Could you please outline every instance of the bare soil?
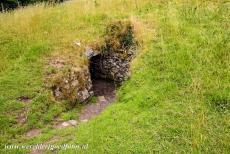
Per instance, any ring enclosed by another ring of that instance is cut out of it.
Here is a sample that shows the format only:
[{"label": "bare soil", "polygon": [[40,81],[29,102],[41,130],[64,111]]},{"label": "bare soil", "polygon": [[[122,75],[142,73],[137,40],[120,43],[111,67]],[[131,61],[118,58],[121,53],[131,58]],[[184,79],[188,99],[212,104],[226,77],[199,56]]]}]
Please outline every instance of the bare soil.
[{"label": "bare soil", "polygon": [[27,96],[21,96],[17,98],[18,101],[26,103],[29,103],[33,100]]},{"label": "bare soil", "polygon": [[93,88],[94,94],[97,98],[97,99],[96,103],[90,103],[84,107],[80,114],[79,119],[80,121],[85,122],[89,120],[99,114],[109,105],[115,100],[116,92],[116,88],[114,83],[109,81],[97,79],[98,80],[93,80]]},{"label": "bare soil", "polygon": [[30,130],[26,133],[27,138],[28,137],[33,137],[38,135],[41,134],[41,130],[39,129],[32,129]]},{"label": "bare soil", "polygon": [[23,124],[26,123],[27,117],[27,108],[23,108],[23,110],[19,113],[17,117],[17,121],[19,124]]}]

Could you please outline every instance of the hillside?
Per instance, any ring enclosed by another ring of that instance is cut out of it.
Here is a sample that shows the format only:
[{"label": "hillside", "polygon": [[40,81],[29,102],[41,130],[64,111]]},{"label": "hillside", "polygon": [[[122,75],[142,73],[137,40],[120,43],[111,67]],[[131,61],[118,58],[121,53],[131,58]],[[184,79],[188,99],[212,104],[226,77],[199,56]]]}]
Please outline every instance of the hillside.
[{"label": "hillside", "polygon": [[[166,1],[158,0],[153,1],[149,0],[74,0],[55,6],[50,6],[39,4],[18,9],[11,12],[0,14],[0,129],[0,153],[21,153],[30,152],[32,149],[6,149],[4,145],[24,145],[47,144],[60,145],[64,144],[75,145],[87,145],[87,149],[53,149],[60,153],[119,153],[230,153],[230,147],[230,37],[230,19],[229,2],[216,0],[198,1],[193,0],[189,1],[175,0]],[[45,85],[48,59],[54,57],[64,57],[69,54],[74,59],[74,63],[82,67],[88,65],[83,56],[85,51],[80,49],[72,42],[79,40],[86,46],[91,43],[100,40],[104,33],[106,25],[116,20],[130,20],[134,25],[137,39],[139,43],[138,52],[131,65],[132,76],[116,91],[116,100],[99,115],[92,119],[76,126],[60,129],[53,129],[53,122],[58,118],[69,120],[78,118],[84,105],[77,105],[70,109],[64,105],[70,102],[55,100],[50,91]],[[33,137],[25,135],[32,129],[39,130],[39,134]],[[20,116],[27,119],[24,123],[20,123]],[[41,152],[51,153],[54,151],[46,150]],[[24,102],[19,101],[24,98]]]}]

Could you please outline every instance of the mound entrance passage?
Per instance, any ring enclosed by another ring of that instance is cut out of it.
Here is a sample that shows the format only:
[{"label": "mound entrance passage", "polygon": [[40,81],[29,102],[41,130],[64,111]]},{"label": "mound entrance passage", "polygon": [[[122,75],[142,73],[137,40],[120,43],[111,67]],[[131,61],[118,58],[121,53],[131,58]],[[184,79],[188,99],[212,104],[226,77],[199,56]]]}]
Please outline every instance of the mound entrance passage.
[{"label": "mound entrance passage", "polygon": [[136,41],[134,36],[133,27],[130,21],[118,21],[112,23],[108,25],[105,31],[102,41],[91,46],[87,47],[85,53],[87,57],[89,62],[89,66],[79,66],[77,62],[73,59],[68,59],[74,56],[58,58],[51,61],[50,65],[53,66],[54,70],[49,76],[49,80],[46,80],[51,84],[49,84],[54,96],[56,99],[67,100],[73,105],[79,102],[86,102],[92,96],[102,96],[106,97],[109,101],[114,99],[115,85],[121,85],[123,81],[127,80],[131,76],[130,69],[130,63],[134,57],[137,45],[137,41]]}]

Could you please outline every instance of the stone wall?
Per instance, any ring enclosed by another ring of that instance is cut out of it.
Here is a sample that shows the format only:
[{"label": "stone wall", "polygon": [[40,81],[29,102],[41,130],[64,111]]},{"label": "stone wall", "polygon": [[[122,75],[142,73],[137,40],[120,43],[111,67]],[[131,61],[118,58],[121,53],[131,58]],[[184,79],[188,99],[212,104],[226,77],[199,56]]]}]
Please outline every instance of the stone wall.
[{"label": "stone wall", "polygon": [[134,56],[134,52],[132,50],[128,50],[130,51],[127,51],[127,56],[126,58],[122,58],[121,55],[115,52],[109,52],[100,54],[95,56],[90,59],[90,69],[91,75],[93,78],[100,79],[105,79],[114,81],[120,83],[129,78],[131,74],[130,69],[130,63]]}]

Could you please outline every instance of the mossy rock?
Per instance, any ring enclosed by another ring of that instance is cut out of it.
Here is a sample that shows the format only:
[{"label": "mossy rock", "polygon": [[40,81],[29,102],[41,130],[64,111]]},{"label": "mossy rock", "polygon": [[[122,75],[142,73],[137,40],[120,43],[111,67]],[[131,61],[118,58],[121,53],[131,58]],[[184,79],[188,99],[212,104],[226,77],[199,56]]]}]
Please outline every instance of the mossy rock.
[{"label": "mossy rock", "polygon": [[75,65],[69,61],[62,59],[58,58],[60,59],[55,59],[51,60],[50,65],[53,71],[49,74],[48,79],[48,86],[52,91],[55,98],[59,100],[67,100],[71,102],[82,102],[86,101],[89,97],[93,95],[91,78],[90,75],[89,71],[88,66],[79,66]]}]

